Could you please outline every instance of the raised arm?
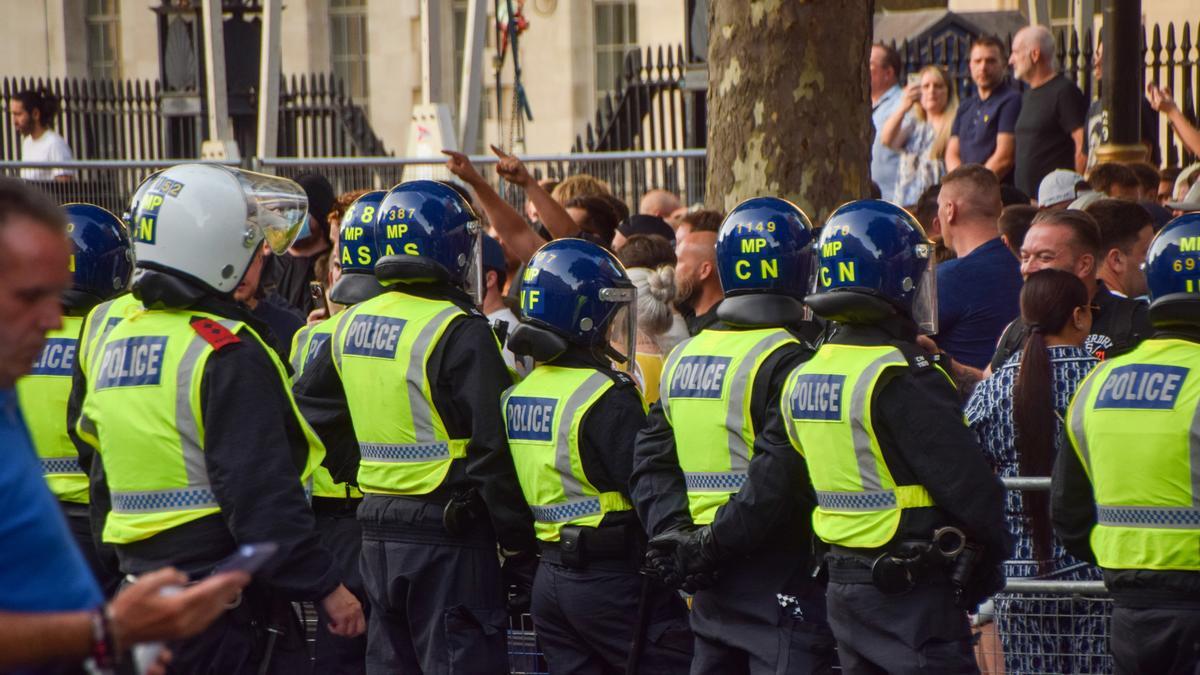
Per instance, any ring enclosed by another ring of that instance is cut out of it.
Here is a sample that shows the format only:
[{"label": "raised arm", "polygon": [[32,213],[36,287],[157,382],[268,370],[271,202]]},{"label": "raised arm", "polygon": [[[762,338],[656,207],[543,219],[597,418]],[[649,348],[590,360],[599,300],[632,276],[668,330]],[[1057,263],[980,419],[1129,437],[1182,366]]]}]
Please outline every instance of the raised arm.
[{"label": "raised arm", "polygon": [[523,261],[528,261],[537,250],[544,243],[512,206],[505,201],[477,171],[466,155],[455,151],[443,150],[444,154],[448,157],[446,165],[451,172],[470,186],[489,221],[499,236],[513,253]]},{"label": "raised arm", "polygon": [[564,206],[556,201],[529,173],[519,158],[508,154],[493,145],[491,149],[500,159],[496,172],[503,178],[523,188],[529,198],[537,208],[542,221],[553,238],[573,237],[580,233],[580,228],[567,212]]}]

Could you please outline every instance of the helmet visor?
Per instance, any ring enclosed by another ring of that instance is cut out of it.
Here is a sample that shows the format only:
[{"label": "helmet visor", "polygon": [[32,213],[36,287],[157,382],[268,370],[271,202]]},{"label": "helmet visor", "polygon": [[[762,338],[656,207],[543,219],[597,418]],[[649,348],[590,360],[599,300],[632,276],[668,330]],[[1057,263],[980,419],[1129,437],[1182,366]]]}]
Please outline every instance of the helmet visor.
[{"label": "helmet visor", "polygon": [[293,244],[308,216],[308,198],[300,185],[289,179],[238,169],[234,169],[243,189],[247,203],[247,223],[251,230],[261,235],[275,254],[282,254]]},{"label": "helmet visor", "polygon": [[917,256],[927,259],[927,264],[917,285],[912,304],[912,319],[917,325],[921,335],[935,335],[938,331],[938,323],[936,258],[934,254],[934,245],[930,243],[917,244]]},{"label": "helmet visor", "polygon": [[635,370],[637,337],[637,289],[633,287],[623,288],[613,288],[600,289],[599,297],[602,301],[621,304],[609,325],[607,350],[610,357],[627,367],[621,369],[633,375]]},{"label": "helmet visor", "polygon": [[467,265],[463,275],[465,289],[472,297],[476,305],[482,309],[486,293],[486,286],[483,262],[482,228],[478,221],[472,221],[467,226],[472,235],[471,248],[467,253]]}]

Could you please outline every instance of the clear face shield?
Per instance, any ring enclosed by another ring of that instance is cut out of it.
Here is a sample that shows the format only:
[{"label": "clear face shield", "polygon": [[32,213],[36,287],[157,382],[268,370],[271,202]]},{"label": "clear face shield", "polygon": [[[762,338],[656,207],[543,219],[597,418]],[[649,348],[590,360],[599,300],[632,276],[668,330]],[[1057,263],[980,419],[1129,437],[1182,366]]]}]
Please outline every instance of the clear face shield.
[{"label": "clear face shield", "polygon": [[[936,265],[936,259],[934,253],[934,244],[928,242],[916,245],[916,254],[918,258],[925,259],[927,264],[916,287],[912,305],[912,318],[917,325],[922,335],[932,335],[938,332],[937,284]],[[906,279],[904,284],[912,284],[911,279]]]},{"label": "clear face shield", "polygon": [[248,236],[255,233],[261,236],[268,244],[273,252],[278,255],[284,253],[294,242],[308,216],[308,199],[300,185],[290,179],[237,169],[231,169],[239,179],[246,197]]},{"label": "clear face shield", "polygon": [[482,309],[486,294],[485,272],[483,266],[483,258],[482,225],[477,219],[468,223],[467,227],[472,236],[472,244],[471,251],[466,254],[467,264],[464,275],[465,290],[471,295],[476,305]]},{"label": "clear face shield", "polygon": [[599,298],[605,302],[619,303],[623,305],[617,311],[609,325],[607,350],[610,357],[620,364],[626,365],[625,370],[633,376],[636,365],[637,331],[637,288],[605,288],[600,291]]}]

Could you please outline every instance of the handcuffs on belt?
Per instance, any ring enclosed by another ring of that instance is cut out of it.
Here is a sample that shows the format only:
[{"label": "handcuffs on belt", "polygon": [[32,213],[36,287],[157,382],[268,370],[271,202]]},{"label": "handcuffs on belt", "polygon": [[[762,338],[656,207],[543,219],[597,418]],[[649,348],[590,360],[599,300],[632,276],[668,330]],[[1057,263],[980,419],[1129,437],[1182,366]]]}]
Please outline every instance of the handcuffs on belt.
[{"label": "handcuffs on belt", "polygon": [[899,594],[913,589],[921,578],[928,572],[954,564],[950,577],[959,593],[969,577],[977,556],[975,547],[968,545],[966,537],[962,531],[952,526],[947,526],[935,530],[930,541],[900,541],[893,551],[883,553],[874,560],[871,569],[872,584],[885,594]]}]

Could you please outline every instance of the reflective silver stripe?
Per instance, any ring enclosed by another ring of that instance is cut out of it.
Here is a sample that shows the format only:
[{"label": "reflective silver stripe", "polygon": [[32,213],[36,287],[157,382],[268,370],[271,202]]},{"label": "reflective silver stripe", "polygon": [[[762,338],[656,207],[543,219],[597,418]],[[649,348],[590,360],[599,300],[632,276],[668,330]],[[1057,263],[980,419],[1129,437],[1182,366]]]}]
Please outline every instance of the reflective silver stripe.
[{"label": "reflective silver stripe", "polygon": [[744,415],[745,399],[747,392],[747,384],[755,370],[756,361],[759,356],[775,349],[793,339],[788,333],[774,332],[762,339],[741,357],[741,361],[730,383],[727,417],[725,422],[730,456],[730,474],[744,474],[748,469],[751,451],[741,434],[745,422]]},{"label": "reflective silver stripe", "polygon": [[66,474],[83,474],[83,469],[79,462],[78,458],[70,457],[64,457],[62,458],[44,458],[40,460],[43,473],[47,475]]},{"label": "reflective silver stripe", "polygon": [[189,487],[191,488],[135,492],[114,492],[111,495],[113,513],[149,513],[214,508],[219,508],[214,493],[207,487]]},{"label": "reflective silver stripe", "polygon": [[684,472],[687,492],[721,492],[738,491],[747,479],[747,472]]},{"label": "reflective silver stripe", "polygon": [[885,367],[892,365],[905,365],[908,361],[897,351],[893,351],[878,358],[869,364],[860,374],[855,384],[849,414],[852,438],[863,494],[868,494],[882,489],[882,484],[873,450],[869,431],[866,426],[866,421],[872,386],[868,386]]},{"label": "reflective silver stripe", "polygon": [[301,366],[305,359],[308,346],[307,342],[313,330],[315,325],[306,325],[299,330],[295,338],[295,348],[291,356],[290,363],[294,374],[299,375]]},{"label": "reflective silver stripe", "polygon": [[[202,446],[200,441],[199,422],[193,413],[191,396],[192,384],[200,357],[211,345],[199,335],[195,335],[185,350],[176,373],[176,425],[179,435],[188,485],[192,488],[206,488],[210,485]],[[236,332],[237,322],[217,319],[217,322],[231,332]]]},{"label": "reflective silver stripe", "polygon": [[1101,525],[1161,529],[1200,529],[1200,508],[1179,507],[1119,506],[1097,506],[1098,523]]},{"label": "reflective silver stripe", "polygon": [[91,418],[81,411],[78,425],[81,431],[94,438],[98,439],[96,426],[94,422]]},{"label": "reflective silver stripe", "polygon": [[403,444],[359,443],[361,459],[377,462],[404,463],[450,459],[450,450],[448,442],[439,442]]},{"label": "reflective silver stripe", "polygon": [[540,506],[531,505],[530,508],[536,521],[548,523],[570,521],[578,518],[596,515],[602,513],[599,497],[587,497],[563,503],[546,506]]},{"label": "reflective silver stripe", "polygon": [[876,511],[895,508],[897,504],[895,493],[890,490],[874,490],[862,492],[842,492],[816,491],[817,503],[821,508],[832,511]]},{"label": "reflective silver stripe", "polygon": [[427,361],[423,356],[429,350],[435,334],[444,322],[451,316],[462,312],[456,307],[448,307],[437,314],[423,326],[412,344],[406,377],[409,394],[409,405],[412,416],[415,438],[418,443],[430,443],[436,440],[431,403],[425,399],[423,389],[426,378]]},{"label": "reflective silver stripe", "polygon": [[[559,413],[556,444],[555,467],[561,477],[563,489],[568,502],[586,497],[583,486],[571,470],[570,430],[575,414],[584,403],[611,380],[601,372],[595,372],[584,381],[568,398]],[[597,499],[597,510],[600,505]]]},{"label": "reflective silver stripe", "polygon": [[[90,348],[101,331],[101,327],[106,324],[108,315],[115,300],[111,300],[98,304],[91,312],[91,321],[88,326],[88,330],[86,341],[80,346],[80,350],[90,359],[91,353]],[[84,374],[88,374],[85,369]]]},{"label": "reflective silver stripe", "polygon": [[343,342],[346,326],[352,321],[358,307],[354,307],[343,313],[334,330],[332,338],[333,342],[331,346],[332,357],[336,370],[340,377],[342,369]]},{"label": "reflective silver stripe", "polygon": [[1090,476],[1091,468],[1090,454],[1085,432],[1086,402],[1092,388],[1097,380],[1109,374],[1109,369],[1099,370],[1104,367],[1101,365],[1091,376],[1086,378],[1075,394],[1070,406],[1069,418],[1071,432],[1074,436],[1075,442],[1085,468]]},{"label": "reflective silver stripe", "polygon": [[664,364],[659,386],[660,392],[660,401],[665,418],[670,422],[669,403],[670,398],[668,394],[670,386],[670,381],[673,376],[673,369],[681,357],[686,347],[695,337],[689,337],[681,342],[672,350]]}]

